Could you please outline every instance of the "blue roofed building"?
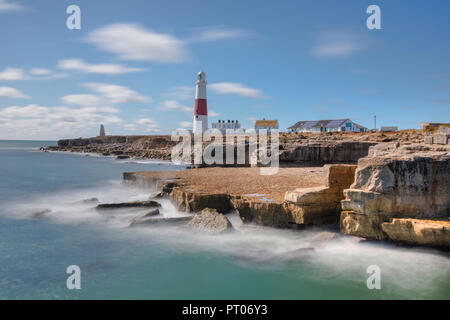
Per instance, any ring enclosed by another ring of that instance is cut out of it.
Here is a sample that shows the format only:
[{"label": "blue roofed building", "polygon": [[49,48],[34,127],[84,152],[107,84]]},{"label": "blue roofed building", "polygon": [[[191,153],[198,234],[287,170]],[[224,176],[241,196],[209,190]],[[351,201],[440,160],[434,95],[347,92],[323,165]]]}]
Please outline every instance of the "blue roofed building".
[{"label": "blue roofed building", "polygon": [[304,121],[300,121],[288,128],[288,132],[308,132],[312,133],[329,132],[365,132],[369,130],[365,127],[360,125],[354,122],[349,119],[336,119],[334,120],[320,120]]}]

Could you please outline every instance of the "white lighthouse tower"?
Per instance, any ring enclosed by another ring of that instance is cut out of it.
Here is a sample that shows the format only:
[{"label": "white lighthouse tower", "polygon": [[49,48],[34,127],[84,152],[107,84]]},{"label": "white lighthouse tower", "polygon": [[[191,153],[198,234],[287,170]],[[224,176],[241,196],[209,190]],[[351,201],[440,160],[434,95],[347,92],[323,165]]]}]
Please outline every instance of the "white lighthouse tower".
[{"label": "white lighthouse tower", "polygon": [[196,82],[196,90],[195,103],[193,125],[193,133],[204,133],[208,128],[207,102],[206,91],[206,75],[202,70],[198,74],[198,78]]}]

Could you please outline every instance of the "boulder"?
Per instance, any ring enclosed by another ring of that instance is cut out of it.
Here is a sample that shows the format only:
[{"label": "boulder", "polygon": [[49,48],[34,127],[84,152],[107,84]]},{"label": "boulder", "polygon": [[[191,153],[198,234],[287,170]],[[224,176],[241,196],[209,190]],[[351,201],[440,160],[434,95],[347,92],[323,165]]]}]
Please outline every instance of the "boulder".
[{"label": "boulder", "polygon": [[130,208],[143,208],[161,207],[161,204],[155,201],[149,200],[145,201],[137,201],[131,202],[117,203],[101,204],[97,205],[96,209],[99,210],[109,210],[113,209]]},{"label": "boulder", "polygon": [[232,225],[226,216],[217,212],[217,210],[208,208],[203,210],[197,214],[186,224],[186,228],[193,230],[193,231],[210,234],[220,234],[228,232],[234,229],[233,228]]}]

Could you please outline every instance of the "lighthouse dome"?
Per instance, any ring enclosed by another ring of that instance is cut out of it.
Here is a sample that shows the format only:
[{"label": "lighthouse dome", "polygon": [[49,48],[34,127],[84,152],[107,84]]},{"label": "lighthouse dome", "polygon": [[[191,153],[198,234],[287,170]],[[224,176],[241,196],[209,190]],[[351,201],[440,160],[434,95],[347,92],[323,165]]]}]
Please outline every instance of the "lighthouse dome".
[{"label": "lighthouse dome", "polygon": [[197,74],[198,76],[198,81],[204,81],[206,80],[206,76],[205,72],[201,71]]}]

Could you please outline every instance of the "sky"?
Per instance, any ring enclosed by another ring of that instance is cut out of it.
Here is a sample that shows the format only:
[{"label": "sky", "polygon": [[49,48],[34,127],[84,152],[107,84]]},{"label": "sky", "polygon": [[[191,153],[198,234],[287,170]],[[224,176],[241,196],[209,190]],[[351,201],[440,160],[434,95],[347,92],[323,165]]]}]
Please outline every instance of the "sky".
[{"label": "sky", "polygon": [[[173,129],[192,127],[196,74],[203,69],[207,79],[209,121],[226,120],[239,120],[245,128],[252,128],[256,119],[278,119],[281,131],[301,120],[337,119],[348,118],[370,129],[374,127],[373,115],[377,115],[377,126],[397,126],[402,129],[419,128],[421,122],[450,122],[450,0],[423,1],[339,0],[279,1],[235,0],[221,1],[199,0],[194,1],[116,0],[0,0],[0,139],[51,140],[98,135],[100,124],[104,124],[108,135],[131,135],[170,134]],[[368,30],[366,21],[370,15],[366,11],[369,5],[378,5],[381,11],[381,29]],[[66,20],[72,15],[65,12],[70,5],[78,5],[81,12],[81,29],[68,29]]]}]

